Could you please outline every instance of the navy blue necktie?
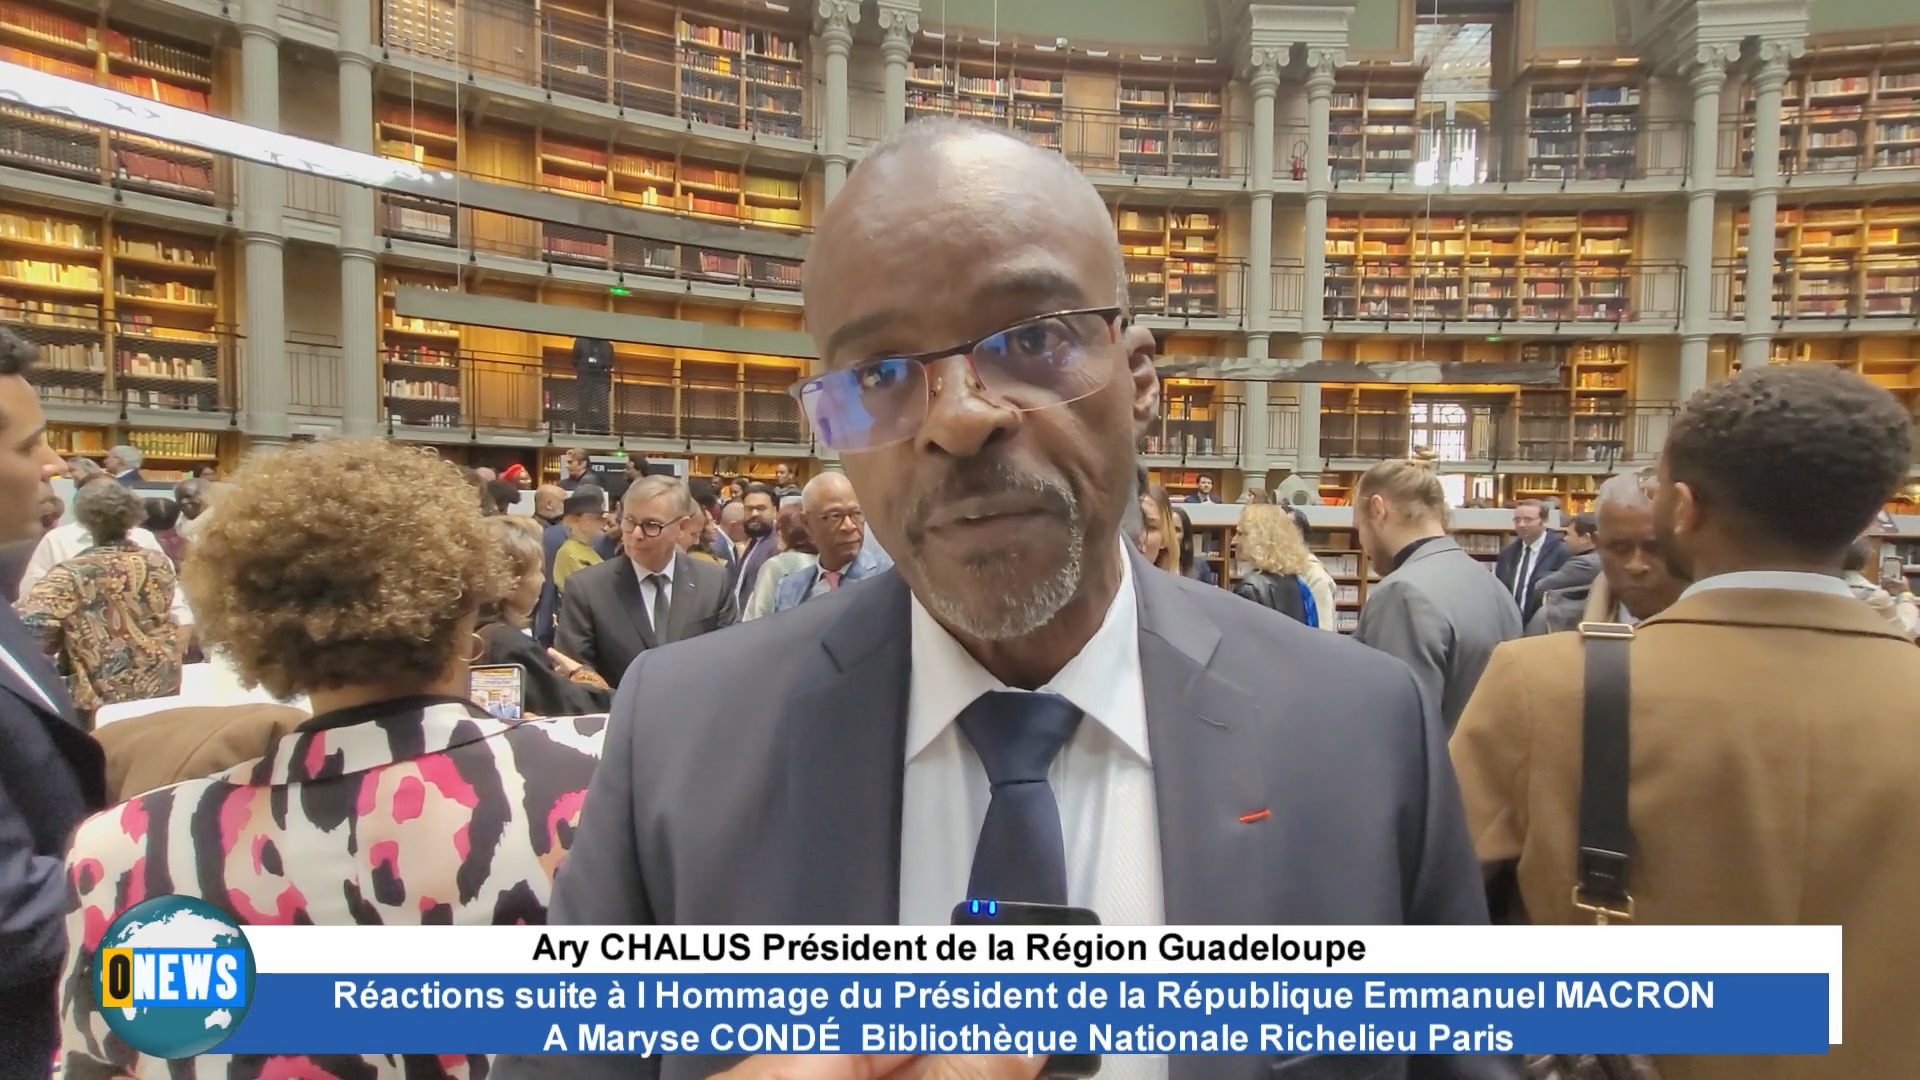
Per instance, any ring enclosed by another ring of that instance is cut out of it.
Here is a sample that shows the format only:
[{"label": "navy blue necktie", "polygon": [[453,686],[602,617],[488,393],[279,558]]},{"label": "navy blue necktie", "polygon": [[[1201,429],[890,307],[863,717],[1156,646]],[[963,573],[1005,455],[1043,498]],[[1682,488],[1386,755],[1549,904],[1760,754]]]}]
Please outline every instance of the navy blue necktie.
[{"label": "navy blue necktie", "polygon": [[983,694],[964,710],[956,721],[981,761],[991,783],[991,801],[978,839],[969,882],[969,898],[1063,905],[1067,902],[1065,854],[1059,805],[1046,776],[1053,760],[1072,736],[1083,713],[1064,698],[1054,694],[998,691]]}]

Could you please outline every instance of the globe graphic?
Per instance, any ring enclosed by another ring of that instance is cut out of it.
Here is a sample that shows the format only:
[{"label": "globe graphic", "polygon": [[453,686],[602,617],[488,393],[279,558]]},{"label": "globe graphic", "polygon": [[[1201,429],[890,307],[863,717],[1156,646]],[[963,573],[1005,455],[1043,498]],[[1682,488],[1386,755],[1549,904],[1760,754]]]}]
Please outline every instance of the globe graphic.
[{"label": "globe graphic", "polygon": [[[165,896],[146,900],[122,912],[103,934],[99,948],[249,948],[238,926],[222,911],[197,897]],[[207,1053],[233,1034],[246,1014],[247,1007],[184,1005],[161,1007],[102,1008],[101,1013],[116,1036],[140,1053],[161,1058],[182,1058]],[[243,1000],[252,1001],[255,977],[251,950],[246,955]],[[100,986],[97,960],[92,982],[97,997]]]}]

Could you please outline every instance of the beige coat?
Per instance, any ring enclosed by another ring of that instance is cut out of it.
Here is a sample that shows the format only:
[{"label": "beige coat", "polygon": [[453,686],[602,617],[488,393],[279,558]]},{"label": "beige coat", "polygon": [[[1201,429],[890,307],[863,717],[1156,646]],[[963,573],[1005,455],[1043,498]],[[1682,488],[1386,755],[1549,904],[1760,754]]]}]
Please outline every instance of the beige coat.
[{"label": "beige coat", "polygon": [[231,706],[180,707],[119,721],[99,728],[94,734],[106,755],[109,795],[115,803],[182,781],[202,779],[263,755],[274,740],[309,718],[303,710],[267,703],[251,703]]},{"label": "beige coat", "polygon": [[[1920,949],[1920,712],[1905,695],[1920,682],[1920,652],[1877,613],[1850,597],[1775,590],[1729,589],[1697,593],[1640,625],[1632,650],[1632,765],[1630,819],[1636,845],[1630,889],[1642,924],[1803,924],[1844,926],[1844,1044],[1827,1057],[1679,1057],[1659,1063],[1665,1079],[1833,1080],[1920,1075],[1920,1026],[1915,1001]],[[1554,925],[1591,922],[1572,907],[1581,752],[1583,642],[1576,634],[1555,634],[1504,643],[1495,652],[1450,744],[1478,854],[1487,863],[1516,861],[1521,895],[1532,921]]]}]

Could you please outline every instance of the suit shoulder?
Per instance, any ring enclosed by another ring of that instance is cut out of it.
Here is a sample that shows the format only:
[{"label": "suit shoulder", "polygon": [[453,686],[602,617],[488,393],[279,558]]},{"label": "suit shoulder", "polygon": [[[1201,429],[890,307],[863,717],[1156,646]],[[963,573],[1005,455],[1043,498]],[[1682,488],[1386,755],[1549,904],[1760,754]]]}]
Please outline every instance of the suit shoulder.
[{"label": "suit shoulder", "polygon": [[1192,599],[1223,633],[1221,646],[1237,664],[1243,655],[1248,662],[1272,668],[1276,657],[1284,658],[1289,666],[1320,668],[1331,663],[1344,675],[1380,677],[1403,665],[1391,656],[1366,646],[1343,634],[1334,634],[1307,625],[1215,586],[1184,578],[1174,578],[1181,593]]},{"label": "suit shoulder", "polygon": [[729,577],[728,570],[725,564],[711,557],[703,558],[688,557],[687,561],[693,577],[697,583],[704,585],[712,584],[724,588]]}]

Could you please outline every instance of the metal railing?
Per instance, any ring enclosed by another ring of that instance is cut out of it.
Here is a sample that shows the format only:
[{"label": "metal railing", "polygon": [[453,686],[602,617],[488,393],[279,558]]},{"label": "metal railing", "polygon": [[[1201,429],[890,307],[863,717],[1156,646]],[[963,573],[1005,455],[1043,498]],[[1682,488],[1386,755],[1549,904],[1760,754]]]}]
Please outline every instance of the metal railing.
[{"label": "metal railing", "polygon": [[[1866,105],[1851,105],[1802,111],[1790,107],[1783,111],[1779,166],[1782,176],[1853,174],[1887,169],[1920,168],[1920,119],[1909,102],[1884,101]],[[1753,162],[1752,122],[1748,119],[1721,125],[1722,167],[1734,175],[1751,175]]]},{"label": "metal railing", "polygon": [[339,417],[344,415],[345,398],[344,361],[339,345],[288,340],[284,346],[288,370],[288,410],[298,414]]},{"label": "metal railing", "polygon": [[[1909,256],[1840,255],[1795,261],[1790,252],[1777,251],[1772,288],[1771,317],[1777,319],[1920,319],[1920,266]],[[1714,309],[1732,318],[1745,317],[1747,272],[1744,259],[1716,261],[1714,269]]]},{"label": "metal railing", "polygon": [[233,377],[239,365],[239,335],[227,327],[206,331],[186,331],[100,318],[22,312],[14,300],[0,310],[0,323],[41,347],[40,362],[27,375],[47,404],[95,406],[205,413],[231,412],[236,408]]},{"label": "metal railing", "polygon": [[1058,119],[1039,121],[1010,117],[1009,122],[1044,144],[1060,150],[1072,163],[1083,170],[1143,177],[1226,179],[1244,178],[1248,174],[1250,129],[1244,122],[1221,119],[1200,120],[1181,117],[1128,115],[1116,112],[1072,108],[1055,110]]},{"label": "metal railing", "polygon": [[339,0],[278,0],[278,8],[281,18],[327,30],[338,29],[339,20]]},{"label": "metal railing", "polygon": [[117,190],[134,191],[208,205],[231,206],[233,190],[231,163],[210,153],[122,132],[114,131],[13,105],[0,105],[0,164],[100,184]]},{"label": "metal railing", "polygon": [[1300,411],[1298,403],[1271,403],[1267,407],[1267,452],[1271,457],[1284,458],[1295,456],[1299,450],[1300,430]]},{"label": "metal railing", "polygon": [[[1488,126],[1464,123],[1429,122],[1406,125],[1411,130],[1374,131],[1379,125],[1336,120],[1328,138],[1333,182],[1369,181],[1422,189],[1517,183],[1619,182],[1663,176],[1685,176],[1689,169],[1690,122],[1623,119],[1617,126],[1575,125],[1534,117],[1520,123]],[[1279,138],[1299,137],[1293,129],[1284,129]],[[1284,172],[1288,158],[1275,165]]]},{"label": "metal railing", "polygon": [[[384,4],[380,39],[388,49],[451,64],[568,97],[769,136],[812,139],[810,88],[803,65],[745,58],[736,70],[721,71],[704,65],[709,56],[660,34],[584,19],[561,10],[496,0],[414,0],[408,4]],[[781,32],[783,37],[805,42],[805,30]]]},{"label": "metal railing", "polygon": [[462,351],[443,362],[416,362],[390,356],[383,359],[383,408],[392,432],[410,428],[543,431],[553,436],[591,435],[646,439],[811,446],[811,435],[782,375],[729,381],[691,377],[645,376],[616,372],[599,380],[581,379],[570,365],[545,364],[539,359]]},{"label": "metal railing", "polygon": [[1415,443],[1432,448],[1443,462],[1483,464],[1493,468],[1516,463],[1531,466],[1594,465],[1610,468],[1656,458],[1677,408],[1670,402],[1623,402],[1613,409],[1573,411],[1531,403],[1492,403],[1422,394],[1408,411],[1347,411],[1323,408],[1321,416],[1321,453],[1324,458],[1392,459],[1405,456]]},{"label": "metal railing", "polygon": [[1200,401],[1184,396],[1163,398],[1161,414],[1138,440],[1138,453],[1159,457],[1176,458],[1183,462],[1191,458],[1229,458],[1238,463],[1243,442],[1243,401]]},{"label": "metal railing", "polygon": [[1272,284],[1271,313],[1277,317],[1301,317],[1304,313],[1305,277],[1304,265],[1299,260],[1277,260],[1271,270]]},{"label": "metal railing", "polygon": [[1683,304],[1684,268],[1679,262],[1619,262],[1597,259],[1547,265],[1417,263],[1404,256],[1373,256],[1357,261],[1329,260],[1323,311],[1328,320],[1365,322],[1602,323],[1678,322]]},{"label": "metal railing", "polygon": [[284,209],[287,216],[299,219],[324,223],[337,223],[340,219],[340,182],[311,174],[284,169],[286,188]]}]

